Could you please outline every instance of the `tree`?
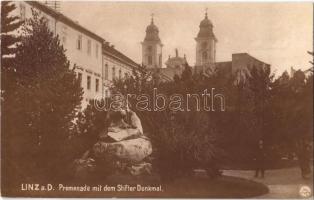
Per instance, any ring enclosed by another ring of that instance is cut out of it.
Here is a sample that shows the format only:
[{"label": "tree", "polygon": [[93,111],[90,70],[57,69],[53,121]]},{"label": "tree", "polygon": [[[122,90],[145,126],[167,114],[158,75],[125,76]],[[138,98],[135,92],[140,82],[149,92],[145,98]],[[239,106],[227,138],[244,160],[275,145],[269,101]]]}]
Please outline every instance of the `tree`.
[{"label": "tree", "polygon": [[78,112],[82,98],[83,91],[77,78],[74,69],[70,69],[70,64],[65,55],[65,51],[60,43],[59,38],[50,31],[44,19],[39,17],[38,13],[33,12],[33,18],[27,21],[23,27],[22,41],[17,46],[15,59],[14,63],[16,87],[9,96],[10,106],[7,106],[4,111],[8,119],[5,125],[8,132],[6,142],[9,144],[10,158],[20,158],[16,161],[24,172],[29,172],[28,177],[42,176],[56,178],[60,175],[62,171],[65,172],[63,168],[70,159],[67,151],[68,145],[66,145],[74,125],[74,120]]},{"label": "tree", "polygon": [[255,122],[251,125],[253,126],[255,130],[254,131],[257,135],[258,139],[264,139],[265,134],[269,132],[269,125],[267,119],[270,116],[267,116],[268,112],[264,112],[269,109],[268,108],[270,100],[270,91],[273,78],[273,76],[271,73],[270,68],[262,69],[261,69],[254,66],[253,67],[250,71],[250,75],[247,76],[247,80],[249,88],[250,95],[250,99],[251,99],[253,104],[252,107],[252,111],[255,117],[251,120]]},{"label": "tree", "polygon": [[[11,12],[15,9],[15,5],[9,1],[1,1],[1,98],[1,107],[2,111],[1,120],[1,128],[2,150],[1,154],[2,158],[2,163],[6,163],[6,165],[2,165],[2,174],[5,174],[9,168],[15,168],[17,165],[9,165],[13,162],[8,162],[9,156],[7,150],[9,146],[6,139],[9,134],[8,131],[10,127],[7,126],[10,118],[9,113],[6,113],[7,108],[12,107],[11,102],[7,95],[13,92],[9,89],[14,87],[15,83],[13,80],[14,71],[13,62],[14,62],[15,44],[21,40],[14,32],[19,28],[22,23],[19,18],[11,15]],[[3,185],[7,185],[9,180],[5,175],[2,181]],[[13,119],[11,116],[11,120]]]},{"label": "tree", "polygon": [[[176,177],[181,176],[186,176],[191,174],[195,168],[202,167],[206,169],[211,178],[219,175],[217,165],[220,158],[222,158],[223,151],[217,143],[217,133],[213,127],[214,123],[209,123],[210,119],[206,112],[196,111],[196,104],[190,105],[191,111],[173,111],[167,107],[164,111],[144,111],[134,110],[142,121],[144,132],[151,140],[153,147],[157,150],[153,152],[153,164],[155,168],[159,173],[163,180],[171,180]],[[159,93],[163,94],[168,101],[171,95],[178,94],[185,96],[188,94],[197,94],[203,92],[204,89],[211,86],[206,81],[200,81],[199,77],[194,77],[191,69],[187,63],[181,77],[177,76],[175,81],[165,82],[157,81],[153,78],[159,74],[152,74],[144,68],[134,72],[132,76],[114,83],[114,90],[120,92],[125,95],[130,94],[149,95],[152,100],[153,88],[157,88]],[[131,109],[134,109],[136,104],[132,99],[128,99],[131,104]],[[182,102],[182,107],[186,108],[186,102]]]},{"label": "tree", "polygon": [[274,148],[275,146],[278,152],[272,152],[280,156],[286,156],[290,157],[294,153],[298,156],[299,162],[303,177],[307,177],[311,172],[310,165],[310,159],[313,157],[310,148],[313,138],[313,112],[312,114],[313,106],[313,73],[306,76],[304,72],[298,69],[291,78],[286,71],[275,80],[271,87],[271,100],[269,105],[268,113],[273,113],[266,119],[270,125],[271,129],[267,135],[267,139]]},{"label": "tree", "polygon": [[17,35],[17,34],[12,33],[15,31],[20,27],[23,22],[19,20],[19,17],[15,16],[10,16],[11,12],[16,8],[14,4],[12,2],[8,1],[1,1],[1,55],[1,68],[2,78],[1,89],[2,91],[6,90],[9,85],[11,84],[7,81],[9,81],[13,71],[14,71],[13,66],[14,54],[16,49],[14,45],[18,42],[20,41],[20,39]]}]

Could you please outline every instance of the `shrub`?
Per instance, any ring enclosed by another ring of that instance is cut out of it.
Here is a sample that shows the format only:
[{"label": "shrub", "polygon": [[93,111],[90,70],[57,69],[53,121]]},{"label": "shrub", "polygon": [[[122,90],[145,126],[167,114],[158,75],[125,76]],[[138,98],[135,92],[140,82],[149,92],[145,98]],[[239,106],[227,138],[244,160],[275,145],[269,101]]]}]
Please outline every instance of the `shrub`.
[{"label": "shrub", "polygon": [[[210,175],[218,174],[219,162],[222,158],[223,152],[219,145],[218,136],[218,129],[211,123],[209,114],[205,112],[201,112],[195,111],[195,105],[191,107],[191,111],[183,111],[173,112],[169,110],[155,112],[147,111],[142,111],[137,113],[142,122],[144,133],[151,139],[153,147],[153,166],[165,181],[169,181],[179,176],[188,176],[193,173],[193,169],[201,167],[207,169]],[[202,82],[195,81],[199,78],[193,78],[191,68],[187,65],[182,77],[176,77],[176,82],[161,82],[157,80],[155,75],[151,73],[151,79],[144,67],[140,72],[134,72],[134,76],[121,80],[115,82],[113,90],[121,92],[123,94],[141,94],[152,95],[153,88],[157,88],[160,93],[169,96],[173,94],[180,94],[185,95],[189,93],[197,94],[203,91],[209,85]],[[136,103],[131,100],[130,103],[133,108]]]}]

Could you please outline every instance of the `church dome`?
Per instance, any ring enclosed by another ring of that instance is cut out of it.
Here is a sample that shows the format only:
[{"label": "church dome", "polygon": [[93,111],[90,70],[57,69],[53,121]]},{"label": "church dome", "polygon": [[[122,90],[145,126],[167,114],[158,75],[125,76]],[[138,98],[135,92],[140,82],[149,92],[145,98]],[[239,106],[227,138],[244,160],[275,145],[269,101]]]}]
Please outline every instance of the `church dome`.
[{"label": "church dome", "polygon": [[150,25],[147,26],[146,31],[147,32],[156,32],[154,31],[159,32],[158,28],[153,22],[153,20]]},{"label": "church dome", "polygon": [[198,32],[197,38],[206,38],[211,37],[215,39],[216,40],[215,36],[213,32],[213,26],[212,22],[208,19],[207,12],[205,15],[205,18],[201,21],[199,27],[200,27],[199,34]]},{"label": "church dome", "polygon": [[207,14],[206,12],[205,18],[201,21],[200,25],[200,29],[202,27],[212,27],[213,26],[212,23],[208,18]]},{"label": "church dome", "polygon": [[159,30],[157,26],[154,23],[153,19],[152,17],[151,24],[147,26],[146,31],[146,35],[144,41],[156,41],[160,42],[159,34]]}]

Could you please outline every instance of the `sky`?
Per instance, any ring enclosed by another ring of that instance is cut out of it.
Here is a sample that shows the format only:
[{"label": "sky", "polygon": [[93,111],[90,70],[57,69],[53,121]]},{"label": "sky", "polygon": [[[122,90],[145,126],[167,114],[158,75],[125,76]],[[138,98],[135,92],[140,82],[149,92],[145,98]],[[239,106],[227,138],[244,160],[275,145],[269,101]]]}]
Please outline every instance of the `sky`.
[{"label": "sky", "polygon": [[199,30],[199,23],[204,18],[206,7],[208,11],[208,16],[214,26],[213,30],[218,40],[216,51],[216,61],[231,61],[232,53],[247,53],[271,65],[274,72],[278,75],[286,70],[290,71],[290,66],[299,69],[307,69],[311,67],[309,62],[312,58],[306,51],[313,51],[313,4],[309,3],[225,3],[199,2],[100,2],[68,1],[61,4],[61,12],[81,25],[101,36],[115,46],[114,47],[138,63],[142,62],[141,43],[145,36],[146,27],[150,24],[151,14],[154,13],[154,21],[159,29],[159,35],[163,44],[163,63],[167,60],[169,55],[175,56],[175,48],[178,48],[180,57],[185,54],[190,65],[195,65],[195,49],[196,45],[195,38]]}]

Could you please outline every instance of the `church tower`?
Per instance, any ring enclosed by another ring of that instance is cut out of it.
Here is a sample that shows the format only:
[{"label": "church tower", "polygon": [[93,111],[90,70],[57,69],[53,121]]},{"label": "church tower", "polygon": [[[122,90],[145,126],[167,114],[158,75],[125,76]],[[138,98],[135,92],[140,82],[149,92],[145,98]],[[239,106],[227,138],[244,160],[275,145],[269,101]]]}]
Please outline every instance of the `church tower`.
[{"label": "church tower", "polygon": [[154,23],[153,15],[152,14],[151,23],[151,24],[147,26],[146,31],[146,35],[144,40],[142,43],[142,63],[149,68],[161,68],[162,66],[162,49],[163,45],[159,37],[159,32],[158,28]]},{"label": "church tower", "polygon": [[199,26],[200,29],[196,38],[195,37],[196,43],[196,66],[199,67],[203,66],[202,67],[206,66],[211,67],[213,66],[215,62],[216,52],[216,46],[217,40],[213,32],[213,26],[212,22],[208,19],[207,12],[206,10],[205,17],[201,22]]}]

